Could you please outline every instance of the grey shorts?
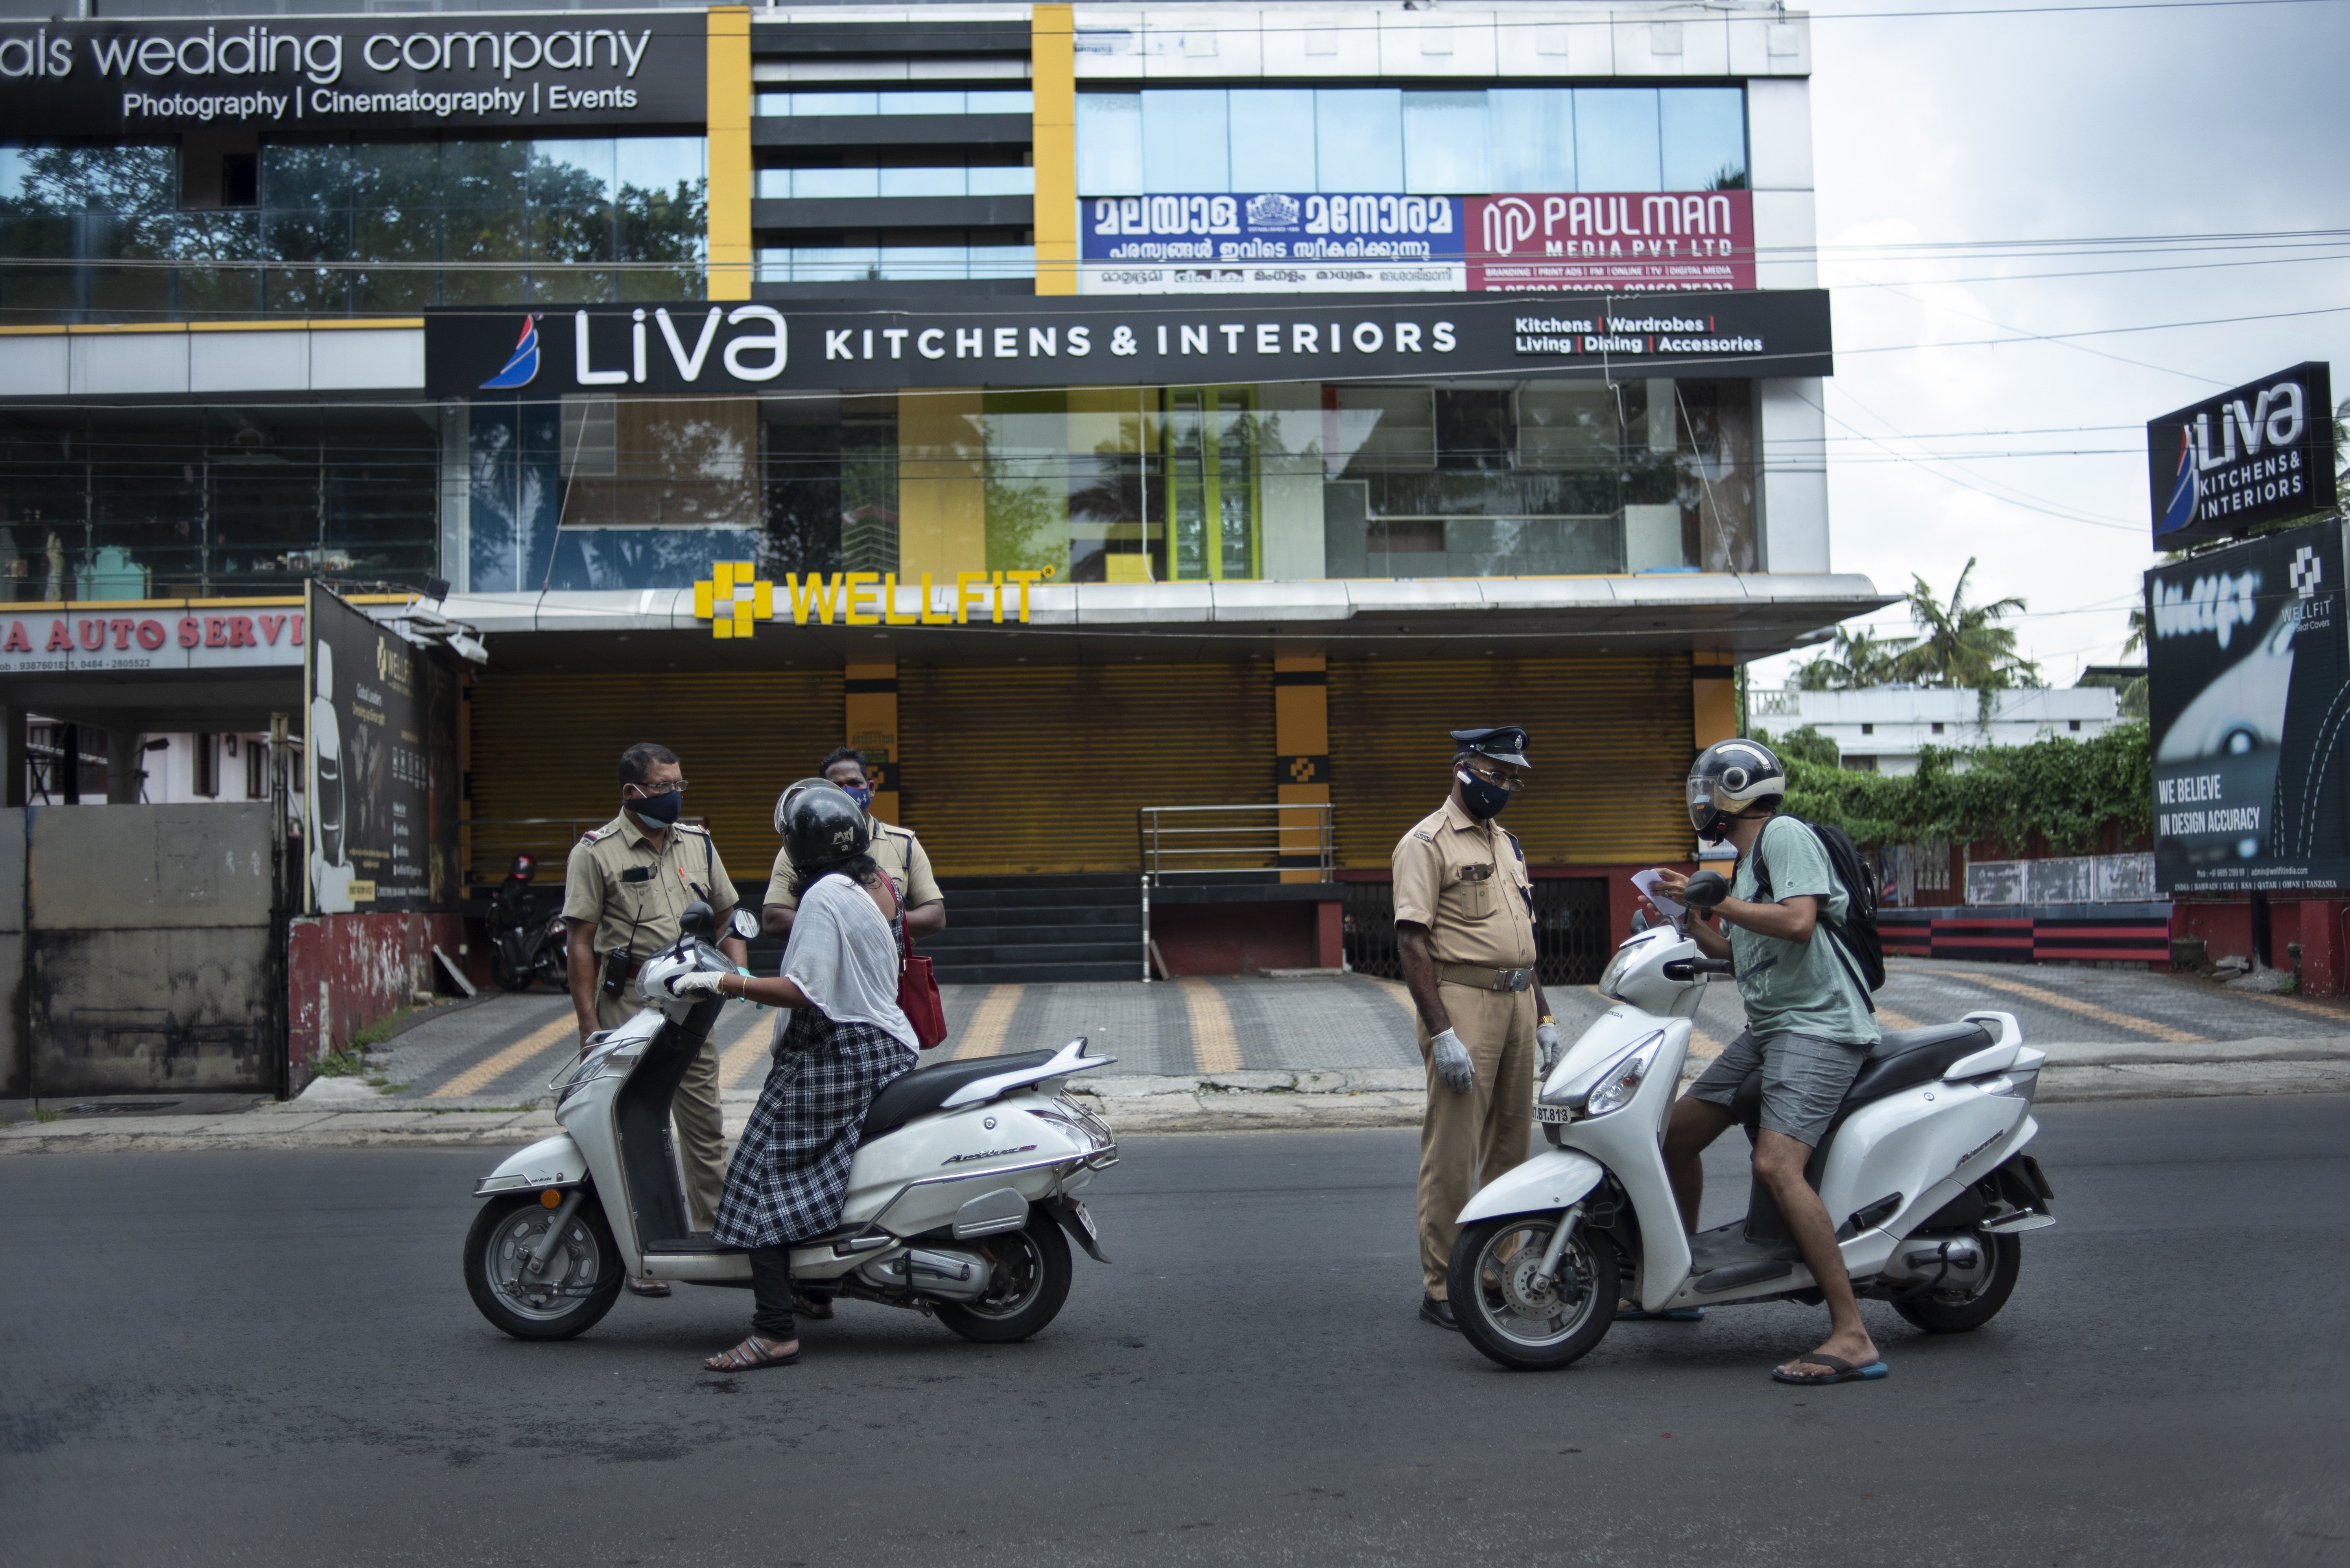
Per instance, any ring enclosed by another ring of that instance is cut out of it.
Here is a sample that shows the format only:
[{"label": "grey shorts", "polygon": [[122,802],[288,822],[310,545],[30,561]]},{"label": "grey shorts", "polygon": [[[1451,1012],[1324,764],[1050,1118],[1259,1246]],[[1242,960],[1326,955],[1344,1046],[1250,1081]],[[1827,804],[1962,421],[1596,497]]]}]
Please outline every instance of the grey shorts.
[{"label": "grey shorts", "polygon": [[1751,1031],[1742,1032],[1691,1085],[1687,1096],[1729,1107],[1746,1077],[1759,1068],[1762,1073],[1761,1127],[1816,1147],[1866,1056],[1868,1047],[1793,1033],[1780,1033],[1757,1041]]}]

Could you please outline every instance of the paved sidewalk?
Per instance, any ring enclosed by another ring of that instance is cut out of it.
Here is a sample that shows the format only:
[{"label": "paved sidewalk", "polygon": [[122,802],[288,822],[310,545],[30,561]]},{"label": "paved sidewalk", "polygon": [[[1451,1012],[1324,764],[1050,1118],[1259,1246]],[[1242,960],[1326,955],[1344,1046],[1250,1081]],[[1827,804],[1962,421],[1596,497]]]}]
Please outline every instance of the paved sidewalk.
[{"label": "paved sidewalk", "polygon": [[[1409,1001],[1399,983],[1349,975],[943,988],[951,1036],[935,1061],[1057,1046],[1080,1034],[1119,1065],[1078,1082],[1124,1132],[1263,1126],[1394,1126],[1418,1123],[1424,1086]],[[1913,1027],[1988,1009],[2014,1013],[2028,1042],[2051,1053],[2042,1099],[2324,1091],[2350,1087],[2350,1007],[2338,1001],[2236,993],[2197,978],[2130,970],[1895,960],[1877,1005],[1886,1027]],[[546,1084],[577,1051],[568,998],[539,991],[430,1010],[371,1055],[369,1076],[320,1080],[291,1105],[250,1107],[250,1100],[149,1097],[156,1115],[120,1102],[36,1124],[21,1101],[1,1108],[0,1152],[97,1147],[423,1142],[515,1146],[554,1128]],[[730,1133],[738,1130],[764,1079],[775,1014],[733,1004],[717,1031]],[[1696,1021],[1692,1072],[1744,1025],[1734,987],[1710,985]],[[1570,1039],[1609,1004],[1590,987],[1555,987],[1548,996]]]}]

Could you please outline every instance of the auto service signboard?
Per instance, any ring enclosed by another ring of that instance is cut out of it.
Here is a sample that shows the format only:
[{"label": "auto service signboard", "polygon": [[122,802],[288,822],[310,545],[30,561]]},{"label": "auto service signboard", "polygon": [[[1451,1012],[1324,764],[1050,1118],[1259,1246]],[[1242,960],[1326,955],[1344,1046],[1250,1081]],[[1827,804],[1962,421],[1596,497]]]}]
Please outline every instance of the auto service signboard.
[{"label": "auto service signboard", "polygon": [[2153,541],[2158,548],[2174,551],[2199,542],[2240,536],[2262,524],[2307,517],[2332,510],[2337,501],[2329,365],[2306,362],[2148,421],[2147,439]]},{"label": "auto service signboard", "polygon": [[2146,586],[2150,618],[2148,672],[2157,875],[2161,892],[2350,887],[2350,764],[2344,731],[2350,723],[2350,642],[2345,642],[2344,526],[2329,522],[2263,537],[2148,572]]}]

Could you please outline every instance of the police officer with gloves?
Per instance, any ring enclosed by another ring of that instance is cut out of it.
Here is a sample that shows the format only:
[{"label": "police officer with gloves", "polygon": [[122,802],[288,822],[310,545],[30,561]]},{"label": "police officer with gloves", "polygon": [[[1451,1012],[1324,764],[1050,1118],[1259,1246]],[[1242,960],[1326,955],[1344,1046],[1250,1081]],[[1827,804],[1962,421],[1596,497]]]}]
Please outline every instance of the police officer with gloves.
[{"label": "police officer with gloves", "polygon": [[[665,746],[641,742],[621,753],[619,770],[622,808],[612,821],[584,835],[568,856],[563,915],[567,929],[567,975],[583,1047],[591,1032],[620,1026],[644,1004],[635,979],[643,961],[678,940],[682,914],[694,900],[705,901],[722,922],[737,903],[735,889],[705,827],[679,822],[686,785],[677,756]],[[716,1049],[706,1042],[685,1075],[672,1103],[693,1228],[707,1231],[712,1224],[726,1169]],[[747,947],[739,938],[726,936],[719,947],[739,967],[746,961]],[[639,1294],[668,1295],[667,1283],[631,1281],[629,1288]]]},{"label": "police officer with gloves", "polygon": [[1457,1327],[1448,1296],[1447,1270],[1458,1231],[1456,1217],[1480,1188],[1523,1162],[1528,1151],[1536,1066],[1547,1073],[1562,1048],[1537,976],[1532,882],[1522,847],[1494,819],[1528,781],[1527,735],[1521,727],[1454,731],[1451,794],[1442,807],[1405,833],[1392,854],[1394,908],[1401,970],[1420,1022],[1419,1041],[1429,1075],[1418,1192],[1419,1247],[1424,1281],[1420,1319],[1444,1328]]}]

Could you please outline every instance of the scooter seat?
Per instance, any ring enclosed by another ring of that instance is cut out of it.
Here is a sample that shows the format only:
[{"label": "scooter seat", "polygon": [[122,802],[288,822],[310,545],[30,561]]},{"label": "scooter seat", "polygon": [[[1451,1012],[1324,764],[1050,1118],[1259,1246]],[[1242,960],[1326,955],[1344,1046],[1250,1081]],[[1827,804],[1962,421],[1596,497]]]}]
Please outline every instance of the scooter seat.
[{"label": "scooter seat", "polygon": [[[1830,1136],[1856,1108],[1909,1087],[1936,1080],[1962,1058],[1994,1044],[1987,1030],[1978,1023],[1960,1023],[1884,1033],[1878,1044],[1870,1048],[1820,1147],[1824,1150]],[[1758,1127],[1761,1109],[1761,1073],[1750,1074],[1734,1096],[1731,1108],[1752,1135]]]},{"label": "scooter seat", "polygon": [[1040,1066],[1055,1059],[1055,1052],[1038,1051],[953,1062],[917,1068],[892,1080],[876,1096],[865,1121],[862,1137],[868,1142],[897,1129],[913,1118],[939,1109],[947,1097],[971,1083],[1013,1070]]}]

